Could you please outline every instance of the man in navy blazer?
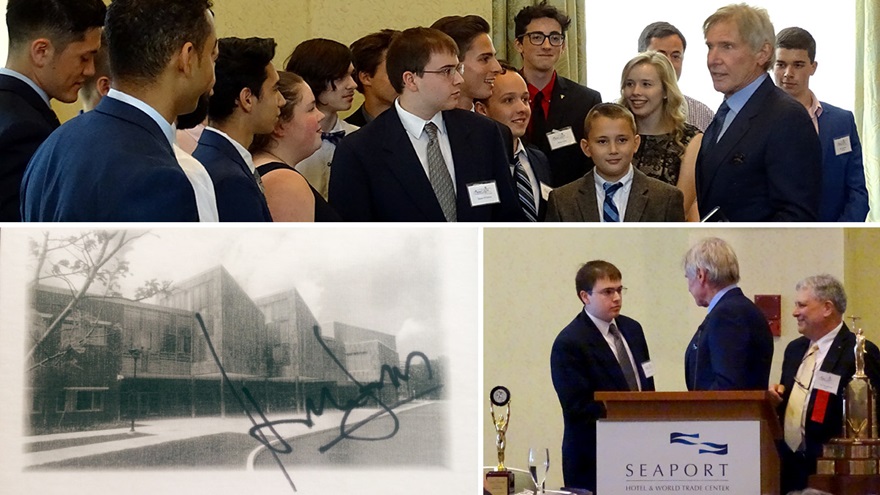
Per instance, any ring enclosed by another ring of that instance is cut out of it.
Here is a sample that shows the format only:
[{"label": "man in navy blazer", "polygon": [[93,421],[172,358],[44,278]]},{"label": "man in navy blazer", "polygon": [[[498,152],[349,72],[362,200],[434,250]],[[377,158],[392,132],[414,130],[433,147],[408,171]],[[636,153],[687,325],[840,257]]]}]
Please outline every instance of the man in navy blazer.
[{"label": "man in navy blazer", "polygon": [[818,65],[815,60],[816,42],[810,33],[800,27],[790,27],[779,32],[776,39],[776,61],[774,71],[776,84],[799,102],[807,109],[821,142],[823,162],[822,177],[822,188],[818,220],[825,222],[864,222],[869,211],[868,193],[866,188],[861,145],[852,113],[818,100],[809,87],[810,77],[814,75]]},{"label": "man in navy blazer", "polygon": [[621,272],[612,264],[601,260],[593,260],[580,267],[575,279],[578,296],[585,308],[559,334],[553,344],[551,354],[551,377],[562,408],[564,423],[564,435],[562,445],[562,463],[565,486],[596,491],[596,422],[605,416],[605,408],[593,398],[596,391],[655,391],[653,369],[642,327],[638,322],[621,314],[623,288]]},{"label": "man in navy blazer", "polygon": [[279,76],[271,61],[274,56],[276,44],[272,38],[224,38],[218,41],[220,53],[216,65],[216,82],[208,106],[209,125],[205,129],[193,154],[206,168],[214,184],[219,220],[223,222],[272,222],[271,217],[259,177],[256,173],[251,153],[247,149],[251,144],[255,134],[267,134],[273,131],[284,100],[277,87]]},{"label": "man in navy blazer", "polygon": [[492,95],[486,98],[475,100],[475,111],[492,119],[509,129],[512,135],[513,159],[510,168],[520,206],[528,221],[543,221],[547,211],[547,197],[551,182],[549,163],[547,157],[537,148],[525,144],[522,140],[530,119],[531,111],[529,104],[529,95],[525,80],[514,68],[505,62],[501,62],[502,72],[496,75]]},{"label": "man in navy blazer", "polygon": [[9,52],[5,68],[0,68],[0,183],[0,221],[20,221],[20,187],[26,166],[36,150],[61,123],[49,105],[52,98],[70,104],[77,100],[77,91],[95,71],[93,59],[100,45],[100,39],[106,8],[101,0],[81,0],[64,2],[57,0],[9,0],[6,19],[9,36]]},{"label": "man in navy blazer", "polygon": [[393,106],[361,130],[346,137],[340,142],[333,159],[329,196],[330,203],[345,221],[483,221],[520,220],[523,216],[516,203],[509,170],[508,151],[504,149],[500,132],[494,121],[465,110],[456,109],[462,79],[457,46],[451,38],[438,30],[427,28],[413,28],[405,31],[392,41],[387,54],[386,64],[390,80],[400,95]]},{"label": "man in navy blazer", "polygon": [[738,262],[732,247],[720,238],[706,238],[691,247],[684,257],[684,268],[689,290],[698,306],[707,307],[708,313],[687,347],[685,354],[685,379],[688,390],[766,390],[769,383],[769,377],[773,354],[773,340],[766,318],[760,310],[736,285],[740,279]]},{"label": "man in navy blazer", "polygon": [[95,110],[71,120],[54,132],[38,150],[26,169],[21,191],[22,216],[25,221],[199,221],[193,188],[177,161],[172,146],[174,135],[172,123],[178,115],[189,113],[195,109],[200,95],[210,90],[214,79],[214,59],[216,55],[216,38],[209,0],[115,0],[107,10],[105,33],[108,41],[111,68],[114,75],[113,88]]},{"label": "man in navy blazer", "polygon": [[718,208],[722,217],[732,221],[817,221],[822,177],[821,170],[821,150],[818,138],[803,107],[773,84],[766,72],[773,65],[775,33],[766,10],[739,4],[722,7],[705,21],[704,30],[708,51],[707,64],[715,89],[725,95],[725,99],[705,133],[696,164],[696,188],[700,214],[703,218]]},{"label": "man in navy blazer", "polygon": [[[822,446],[832,438],[842,436],[843,399],[845,390],[856,370],[855,359],[856,336],[842,320],[847,304],[846,294],[842,284],[830,275],[809,276],[796,285],[795,309],[792,314],[797,320],[798,331],[802,336],[789,343],[785,350],[780,383],[772,386],[770,390],[778,406],[777,410],[784,429],[784,441],[777,442],[781,458],[781,494],[806,488],[809,475],[816,473],[816,459],[822,455]],[[865,372],[873,384],[880,384],[880,351],[873,343],[865,341]],[[815,344],[815,365],[808,372],[812,378],[803,384],[796,384],[795,380],[802,363]],[[836,379],[836,388],[829,390],[812,386],[819,374]],[[802,407],[789,407],[792,394],[797,389],[802,400],[797,401]]]},{"label": "man in navy blazer", "polygon": [[[593,161],[581,152],[578,144],[583,138],[583,122],[589,111],[603,100],[599,92],[557,74],[555,67],[566,46],[565,34],[571,22],[570,17],[555,7],[543,3],[525,7],[515,16],[515,33],[514,48],[522,55],[523,65],[521,72],[528,84],[531,99],[532,119],[525,138],[527,142],[537,147],[548,157],[552,175],[551,186],[556,187],[567,184],[581,177],[593,167]],[[550,131],[564,139],[551,145],[547,137]]]}]

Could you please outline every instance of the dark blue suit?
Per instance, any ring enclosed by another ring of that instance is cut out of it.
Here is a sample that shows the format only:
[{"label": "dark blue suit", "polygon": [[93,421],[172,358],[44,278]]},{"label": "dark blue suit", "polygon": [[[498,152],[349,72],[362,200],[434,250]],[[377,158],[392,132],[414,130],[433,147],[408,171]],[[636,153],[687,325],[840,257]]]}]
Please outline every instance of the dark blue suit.
[{"label": "dark blue suit", "polygon": [[[861,145],[852,112],[821,102],[822,112],[818,118],[819,134],[823,155],[822,189],[819,212],[819,221],[828,222],[864,222],[869,211],[868,194],[866,187]],[[849,136],[852,151],[839,154],[835,152],[834,140]]]},{"label": "dark blue suit", "polygon": [[[854,349],[856,342],[856,337],[844,323],[822,362],[820,371],[831,373],[840,377],[837,394],[830,394],[824,416],[818,421],[813,421],[813,411],[817,395],[816,390],[812,390],[809,397],[804,425],[805,450],[803,455],[795,455],[784,441],[778,441],[777,445],[781,458],[782,493],[806,488],[808,476],[816,473],[816,459],[822,455],[822,445],[832,438],[842,436],[843,394],[855,371]],[[783,401],[778,408],[779,420],[784,426],[785,412],[798,369],[811,343],[807,337],[800,337],[789,343],[785,350],[780,383],[785,387]],[[875,388],[880,382],[880,351],[872,342],[866,342],[865,371]]]},{"label": "dark blue suit", "polygon": [[57,116],[41,97],[27,84],[11,76],[0,75],[0,158],[0,221],[20,221],[20,193],[22,178],[28,162],[42,142],[60,125]]},{"label": "dark blue suit", "polygon": [[[586,313],[582,310],[560,333],[554,342],[551,353],[551,372],[553,383],[563,411],[564,427],[562,454],[564,481],[567,487],[596,490],[596,421],[606,415],[603,404],[594,400],[594,391],[629,391],[628,385],[614,353],[600,331]],[[615,320],[621,334],[630,348],[643,391],[655,391],[654,379],[645,376],[642,364],[650,360],[648,348],[641,325],[633,319],[620,315]]]},{"label": "dark blue suit", "polygon": [[[539,197],[538,221],[544,221],[547,209],[547,200],[543,197],[541,183],[545,184],[549,187],[552,183],[552,178],[548,159],[545,154],[538,149],[530,145],[525,145],[524,147],[530,165],[535,176],[539,183],[538,191]],[[513,180],[515,185],[515,177]]]},{"label": "dark blue suit", "polygon": [[53,133],[35,153],[25,173],[21,188],[21,213],[24,221],[198,221],[199,217],[192,185],[178,163],[171,145],[156,122],[136,107],[106,96],[94,110],[70,120]]},{"label": "dark blue suit", "polygon": [[[380,221],[443,222],[445,217],[428,178],[396,110],[392,108],[382,114],[362,129],[345,137],[338,145],[333,159],[329,193],[329,202],[345,221]],[[458,222],[481,221],[522,221],[523,216],[514,193],[509,163],[512,147],[505,149],[498,125],[488,118],[460,109],[442,112],[452,152],[455,173],[457,218]],[[501,203],[471,207],[467,185],[486,181],[495,181]]]},{"label": "dark blue suit", "polygon": [[773,340],[766,317],[754,303],[745,296],[739,288],[735,287],[723,295],[707,315],[688,345],[685,355],[685,377],[688,390],[768,390],[773,351]]},{"label": "dark blue suit", "polygon": [[[704,139],[696,163],[696,189],[700,215],[704,216],[716,207],[720,207],[723,215],[730,221],[817,221],[822,177],[822,156],[818,138],[808,114],[802,105],[773,84],[768,76],[752,95],[717,143]],[[712,135],[719,124],[715,120],[706,131],[706,136]]]},{"label": "dark blue suit", "polygon": [[221,135],[207,129],[202,134],[193,155],[197,159],[204,165],[210,176],[214,186],[220,222],[271,222],[272,218],[267,205],[266,200],[247,164],[230,141]]}]

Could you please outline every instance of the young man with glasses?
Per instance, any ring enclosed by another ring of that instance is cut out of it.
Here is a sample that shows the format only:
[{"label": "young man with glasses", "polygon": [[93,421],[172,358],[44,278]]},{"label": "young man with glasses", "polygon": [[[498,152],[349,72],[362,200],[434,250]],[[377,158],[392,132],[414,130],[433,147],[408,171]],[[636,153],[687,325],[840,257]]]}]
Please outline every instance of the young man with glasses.
[{"label": "young man with glasses", "polygon": [[389,80],[400,95],[392,108],[380,115],[369,125],[340,142],[333,159],[330,181],[330,203],[345,221],[515,221],[523,218],[514,194],[505,147],[496,123],[471,112],[455,108],[460,97],[463,67],[458,58],[458,47],[449,36],[435,29],[413,28],[402,32],[389,46],[386,61]]},{"label": "young man with glasses", "polygon": [[577,295],[585,307],[557,336],[551,351],[551,377],[563,411],[564,433],[562,448],[563,475],[566,487],[585,489],[596,492],[596,422],[605,415],[603,405],[593,399],[596,391],[654,391],[653,368],[643,330],[638,322],[620,314],[623,295],[627,289],[622,284],[622,274],[617,267],[606,261],[594,260],[582,265],[575,277]]},{"label": "young man with glasses", "polygon": [[578,144],[583,137],[583,122],[588,112],[602,100],[598,92],[558,75],[554,69],[565,47],[565,33],[572,20],[555,7],[542,3],[536,6],[525,7],[515,16],[515,48],[522,56],[523,61],[522,74],[528,84],[531,99],[532,117],[525,139],[537,147],[548,156],[552,174],[553,186],[557,187],[571,182],[581,177],[592,168],[593,164],[590,158],[581,153]]}]

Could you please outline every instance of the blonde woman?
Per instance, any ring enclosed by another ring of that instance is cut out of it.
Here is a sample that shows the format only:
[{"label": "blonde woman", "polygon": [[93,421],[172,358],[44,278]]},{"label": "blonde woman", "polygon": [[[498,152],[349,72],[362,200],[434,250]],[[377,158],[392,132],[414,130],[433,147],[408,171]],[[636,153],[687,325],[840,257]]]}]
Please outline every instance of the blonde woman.
[{"label": "blonde woman", "polygon": [[695,163],[702,139],[702,133],[696,127],[686,123],[687,110],[684,97],[678,87],[674,70],[667,57],[653,50],[639,54],[629,61],[622,71],[620,104],[624,105],[634,114],[641,143],[633,159],[633,165],[648,176],[675,186],[683,192],[685,214],[688,221],[699,221],[699,215],[696,202],[695,179]]}]

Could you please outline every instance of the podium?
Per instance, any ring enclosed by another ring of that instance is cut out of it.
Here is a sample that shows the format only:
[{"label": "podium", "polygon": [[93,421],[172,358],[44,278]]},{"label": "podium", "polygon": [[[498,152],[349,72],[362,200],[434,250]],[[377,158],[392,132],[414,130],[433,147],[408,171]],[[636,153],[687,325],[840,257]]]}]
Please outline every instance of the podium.
[{"label": "podium", "polygon": [[767,391],[725,391],[721,392],[595,392],[595,400],[604,402],[607,414],[597,425],[597,495],[649,491],[719,493],[756,493],[777,495],[780,489],[779,482],[780,463],[775,442],[783,436],[776,411]]}]

